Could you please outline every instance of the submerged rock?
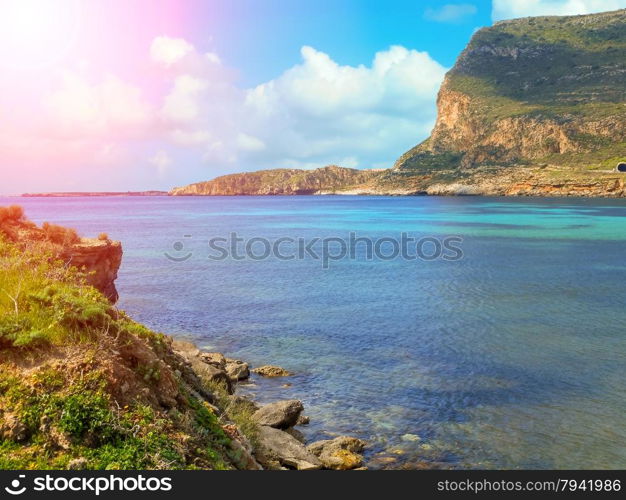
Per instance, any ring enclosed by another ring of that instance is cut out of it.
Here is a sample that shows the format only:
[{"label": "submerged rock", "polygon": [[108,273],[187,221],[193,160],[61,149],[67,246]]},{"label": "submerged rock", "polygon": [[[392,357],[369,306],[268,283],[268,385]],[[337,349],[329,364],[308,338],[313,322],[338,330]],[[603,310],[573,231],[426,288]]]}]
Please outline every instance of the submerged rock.
[{"label": "submerged rock", "polygon": [[290,372],[278,366],[270,365],[265,365],[254,369],[253,368],[252,372],[265,377],[283,377],[292,375]]},{"label": "submerged rock", "polygon": [[297,423],[301,413],[304,408],[302,404],[299,400],[286,400],[266,405],[262,407],[254,413],[252,417],[259,425],[272,427],[282,429],[286,429],[292,427]]},{"label": "submerged rock", "polygon": [[325,468],[337,470],[346,470],[355,469],[361,467],[363,463],[363,458],[360,454],[366,445],[365,442],[357,438],[346,436],[342,436],[331,440],[324,440],[313,443],[307,447],[310,452],[319,458]]}]

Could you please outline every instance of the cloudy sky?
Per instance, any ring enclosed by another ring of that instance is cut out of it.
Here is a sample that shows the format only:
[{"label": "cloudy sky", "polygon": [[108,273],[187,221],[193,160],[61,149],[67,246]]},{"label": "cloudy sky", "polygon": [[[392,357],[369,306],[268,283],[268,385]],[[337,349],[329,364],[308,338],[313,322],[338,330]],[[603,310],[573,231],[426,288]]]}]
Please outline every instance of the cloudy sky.
[{"label": "cloudy sky", "polygon": [[626,0],[367,1],[363,0],[202,0],[0,0],[0,194],[41,191],[166,189],[232,172],[282,167],[312,168],[329,164],[360,168],[389,167],[400,154],[426,137],[435,121],[435,95],[444,75],[475,30],[499,20],[534,15],[582,14],[626,7]]}]

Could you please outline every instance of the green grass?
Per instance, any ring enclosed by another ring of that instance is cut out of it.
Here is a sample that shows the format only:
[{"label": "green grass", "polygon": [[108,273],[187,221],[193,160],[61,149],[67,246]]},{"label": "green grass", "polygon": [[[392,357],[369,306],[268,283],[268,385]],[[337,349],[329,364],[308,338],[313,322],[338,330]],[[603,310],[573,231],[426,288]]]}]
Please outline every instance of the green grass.
[{"label": "green grass", "polygon": [[212,393],[216,398],[218,406],[223,409],[228,419],[236,425],[239,430],[250,442],[255,448],[258,444],[258,424],[252,417],[256,410],[252,404],[231,397],[226,388],[223,384],[215,383],[209,383],[208,386]]},{"label": "green grass", "polygon": [[[194,396],[180,378],[177,407],[167,410],[148,397],[138,397],[124,403],[117,400],[121,384],[128,383],[140,394],[157,394],[162,377],[177,378],[175,357],[164,336],[137,323],[111,305],[101,293],[86,284],[81,273],[55,259],[48,246],[26,241],[11,242],[6,232],[0,232],[0,431],[15,420],[23,432],[12,435],[0,433],[0,469],[66,468],[72,459],[80,458],[86,461],[86,467],[96,469],[170,469],[189,468],[222,469],[232,468],[238,458],[230,447],[231,438],[222,430],[222,422],[209,406]],[[24,217],[14,209],[8,211],[0,208],[0,227],[15,226],[15,221]]]},{"label": "green grass", "polygon": [[[501,23],[496,25],[497,31],[488,33],[494,40],[503,45],[512,45],[520,39],[535,43],[554,44],[564,43],[576,48],[588,50],[604,51],[612,47],[625,47],[623,28],[626,21],[626,12],[622,11],[586,17],[584,21],[579,16],[559,17],[538,17],[526,19],[520,19],[513,22]],[[482,34],[487,37],[487,32]]]},{"label": "green grass", "polygon": [[117,322],[115,310],[98,291],[85,284],[77,270],[65,267],[62,262],[56,260],[50,252],[32,250],[24,252],[23,249],[4,240],[0,240],[0,329],[0,348],[15,347],[32,347],[37,345],[88,340],[99,331]]},{"label": "green grass", "polygon": [[626,110],[622,106],[626,100],[623,73],[626,67],[626,13],[622,11],[610,15],[588,16],[583,19],[576,17],[550,17],[523,19],[498,24],[478,31],[449,75],[451,88],[480,99],[488,115],[513,116],[530,113],[561,117],[570,113],[586,117],[601,117],[624,114]]}]

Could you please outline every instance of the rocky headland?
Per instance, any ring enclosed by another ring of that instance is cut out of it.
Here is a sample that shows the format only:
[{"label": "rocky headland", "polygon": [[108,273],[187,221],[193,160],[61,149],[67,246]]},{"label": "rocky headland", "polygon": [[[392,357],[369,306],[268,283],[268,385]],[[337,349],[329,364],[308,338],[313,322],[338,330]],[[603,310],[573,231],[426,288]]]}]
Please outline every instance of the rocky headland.
[{"label": "rocky headland", "polygon": [[437,98],[438,116],[430,137],[400,156],[391,168],[378,171],[332,168],[332,182],[326,182],[320,174],[326,170],[272,170],[223,176],[211,181],[171,190],[170,195],[326,194],[550,196],[624,197],[626,173],[616,171],[616,165],[626,160],[626,9],[581,16],[523,18],[500,22],[477,31],[445,78]]},{"label": "rocky headland", "polygon": [[351,185],[363,183],[375,177],[378,172],[374,170],[363,170],[351,169],[333,165],[313,170],[283,169],[266,170],[254,172],[228,175],[222,176],[210,181],[196,183],[188,186],[174,188],[169,192],[172,196],[212,195],[297,195],[316,194],[321,192],[334,193],[342,189],[347,185]]}]

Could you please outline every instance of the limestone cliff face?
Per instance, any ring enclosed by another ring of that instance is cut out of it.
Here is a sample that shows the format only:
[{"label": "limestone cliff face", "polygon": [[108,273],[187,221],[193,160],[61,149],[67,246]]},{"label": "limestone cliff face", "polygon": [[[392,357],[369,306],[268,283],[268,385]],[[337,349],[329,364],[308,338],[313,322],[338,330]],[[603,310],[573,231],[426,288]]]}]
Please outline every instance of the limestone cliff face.
[{"label": "limestone cliff face", "polygon": [[184,187],[175,188],[169,193],[174,196],[195,195],[282,195],[315,194],[322,192],[331,193],[346,186],[362,183],[372,178],[378,172],[372,171],[365,171],[334,166],[329,166],[313,170],[278,169],[228,175],[219,177],[214,180],[192,184]]},{"label": "limestone cliff face", "polygon": [[73,266],[85,271],[87,281],[93,286],[99,290],[112,302],[116,302],[118,298],[118,293],[115,284],[122,259],[122,246],[119,241],[101,240],[83,238],[80,242],[64,249],[61,257],[68,263]]},{"label": "limestone cliff face", "polygon": [[[473,100],[471,96],[450,89],[446,80],[439,93],[438,100],[438,118],[428,144],[424,149],[435,152],[448,151],[462,152],[471,156],[471,161],[465,161],[467,165],[484,162],[491,159],[500,161],[524,158],[540,158],[553,153],[579,152],[585,148],[573,138],[582,133],[584,124],[572,122],[560,123],[553,119],[529,117],[505,117],[491,121],[486,120],[481,111],[480,101]],[[499,158],[489,158],[492,151],[503,155]]]},{"label": "limestone cliff face", "polygon": [[542,161],[563,164],[570,161],[569,155],[588,152],[591,165],[599,166],[625,151],[626,131],[626,9],[613,12],[583,16],[526,18],[502,22],[478,31],[446,77],[438,95],[438,117],[430,138],[398,160],[396,168],[416,167],[413,156],[420,153],[461,153],[460,167],[473,167],[486,164],[501,165]]},{"label": "limestone cliff face", "polygon": [[465,155],[464,166],[478,165],[486,162],[497,163],[516,161],[541,159],[551,155],[569,153],[593,152],[602,141],[618,143],[626,140],[626,123],[618,116],[612,116],[591,120],[566,116],[555,118],[544,116],[508,116],[492,120],[484,116],[481,101],[461,92],[451,90],[449,81],[447,78],[438,94],[438,117],[430,139],[420,147],[418,151],[443,152],[459,152]]}]

